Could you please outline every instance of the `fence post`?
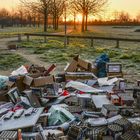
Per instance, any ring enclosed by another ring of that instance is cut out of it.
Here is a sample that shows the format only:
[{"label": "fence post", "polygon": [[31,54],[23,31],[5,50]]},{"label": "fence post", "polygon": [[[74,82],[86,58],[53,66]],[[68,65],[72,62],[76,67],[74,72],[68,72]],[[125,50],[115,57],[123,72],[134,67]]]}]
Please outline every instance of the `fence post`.
[{"label": "fence post", "polygon": [[45,35],[44,37],[44,43],[48,42],[47,41],[47,37]]},{"label": "fence post", "polygon": [[119,48],[119,40],[116,40],[116,48]]},{"label": "fence post", "polygon": [[93,41],[93,37],[91,40],[91,47],[94,47]]},{"label": "fence post", "polygon": [[68,46],[69,44],[69,38],[68,36],[66,40],[68,41],[66,42]]},{"label": "fence post", "polygon": [[29,36],[30,35],[27,35],[27,39],[28,43],[30,39]]},{"label": "fence post", "polygon": [[66,47],[67,43],[67,36],[65,34],[64,41],[64,47]]},{"label": "fence post", "polygon": [[21,42],[21,34],[18,34],[18,42]]}]

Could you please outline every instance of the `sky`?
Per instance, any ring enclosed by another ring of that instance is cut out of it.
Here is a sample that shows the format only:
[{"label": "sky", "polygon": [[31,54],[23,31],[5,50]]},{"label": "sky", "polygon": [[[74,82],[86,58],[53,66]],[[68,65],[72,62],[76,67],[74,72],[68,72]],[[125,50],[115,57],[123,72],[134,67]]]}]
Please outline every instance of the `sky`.
[{"label": "sky", "polygon": [[[107,13],[111,13],[111,12],[116,10],[119,11],[125,11],[129,13],[132,17],[135,17],[139,12],[140,14],[140,0],[109,0],[108,4]],[[19,0],[0,0],[0,8],[8,8],[10,9],[16,7],[16,6],[19,2]]]}]

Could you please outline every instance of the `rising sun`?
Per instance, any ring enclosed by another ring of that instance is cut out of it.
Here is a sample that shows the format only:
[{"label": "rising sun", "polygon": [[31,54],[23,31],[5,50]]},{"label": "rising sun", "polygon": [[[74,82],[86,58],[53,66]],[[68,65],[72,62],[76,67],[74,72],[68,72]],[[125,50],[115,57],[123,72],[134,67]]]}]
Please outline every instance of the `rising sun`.
[{"label": "rising sun", "polygon": [[82,14],[77,14],[76,17],[76,21],[78,22],[82,22]]}]

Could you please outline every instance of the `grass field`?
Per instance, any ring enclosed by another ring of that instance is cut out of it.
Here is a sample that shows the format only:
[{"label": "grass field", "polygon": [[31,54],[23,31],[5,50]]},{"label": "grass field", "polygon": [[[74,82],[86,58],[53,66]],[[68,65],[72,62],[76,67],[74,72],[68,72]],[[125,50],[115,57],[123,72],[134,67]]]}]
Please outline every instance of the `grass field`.
[{"label": "grass field", "polygon": [[[3,29],[0,29],[0,38],[8,37],[12,37],[18,34],[31,33],[43,33],[43,26],[39,26],[41,27],[7,27]],[[48,27],[48,31],[49,33],[56,32],[61,32],[62,30],[61,26],[59,29],[60,30],[54,31],[53,29],[49,28]]]},{"label": "grass field", "polygon": [[[112,62],[121,62],[123,65],[123,71],[129,75],[135,75],[140,77],[140,43],[130,42],[120,42],[120,48],[116,48],[116,42],[113,41],[97,40],[94,41],[94,47],[90,47],[90,40],[78,39],[70,39],[70,44],[65,47],[64,46],[64,40],[61,38],[53,38],[51,37],[47,38],[47,43],[44,43],[42,38],[37,37],[33,37],[30,42],[25,41],[25,40],[17,44],[21,48],[18,50],[22,53],[23,49],[27,55],[31,55],[37,57],[35,58],[47,64],[54,63],[58,64],[57,65],[59,70],[61,71],[70,60],[76,55],[80,55],[81,58],[88,60],[94,63],[97,56],[98,56],[104,53],[108,54]],[[73,31],[71,34],[85,35],[98,36],[114,37],[133,38],[140,38],[140,33],[133,32],[140,27],[134,27],[126,29],[116,28],[111,27],[93,26],[95,27],[90,27],[88,28],[92,31],[88,31],[83,34],[77,31]],[[26,61],[23,61],[23,57],[17,61],[25,64]],[[9,63],[9,68],[14,66],[15,65],[11,66],[10,65]],[[3,65],[1,62],[0,64]]]},{"label": "grass field", "polygon": [[15,68],[19,67],[25,63],[27,63],[27,60],[21,57],[20,55],[11,53],[1,53],[0,56],[0,70],[13,70],[13,68]]}]

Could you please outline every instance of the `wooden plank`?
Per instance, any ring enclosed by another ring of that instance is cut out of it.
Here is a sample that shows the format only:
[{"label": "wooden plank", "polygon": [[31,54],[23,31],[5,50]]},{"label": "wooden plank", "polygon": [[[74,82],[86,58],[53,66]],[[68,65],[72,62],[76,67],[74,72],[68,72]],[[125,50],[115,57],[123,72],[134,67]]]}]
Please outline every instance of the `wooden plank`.
[{"label": "wooden plank", "polygon": [[[110,40],[114,40],[118,41],[116,40],[123,41],[129,41],[140,42],[140,39],[135,39],[121,38],[106,37],[100,37],[90,36],[86,36],[72,35],[67,35],[67,37],[72,38],[80,38],[95,39],[101,39]],[[56,37],[65,37],[65,35],[57,34],[34,34],[26,33],[23,35],[30,36],[48,36],[53,37],[51,36]]]}]

